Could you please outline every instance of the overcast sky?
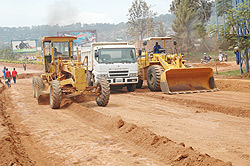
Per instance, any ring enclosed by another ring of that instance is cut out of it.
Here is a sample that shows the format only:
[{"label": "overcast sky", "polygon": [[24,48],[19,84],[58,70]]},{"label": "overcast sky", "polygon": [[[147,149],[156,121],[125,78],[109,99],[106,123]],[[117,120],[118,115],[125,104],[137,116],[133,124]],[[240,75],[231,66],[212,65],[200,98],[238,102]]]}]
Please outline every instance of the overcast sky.
[{"label": "overcast sky", "polygon": [[[133,0],[0,0],[0,27],[12,27],[25,26],[51,24],[67,25],[75,22],[88,23],[115,23],[126,22],[127,20],[128,9],[131,7]],[[169,6],[172,0],[144,0],[149,4],[147,5],[152,5],[152,10],[158,13],[158,15],[163,14],[169,13]]]}]

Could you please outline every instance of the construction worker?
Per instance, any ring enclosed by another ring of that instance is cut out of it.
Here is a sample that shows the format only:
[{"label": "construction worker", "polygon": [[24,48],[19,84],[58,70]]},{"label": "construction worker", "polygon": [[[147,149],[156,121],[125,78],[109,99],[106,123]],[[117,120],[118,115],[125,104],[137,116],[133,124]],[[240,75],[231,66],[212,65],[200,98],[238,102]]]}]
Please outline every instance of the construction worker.
[{"label": "construction worker", "polygon": [[159,50],[160,48],[161,50],[161,46],[157,44],[159,43],[157,41],[155,45],[153,48],[153,52],[156,53],[160,53]]},{"label": "construction worker", "polygon": [[4,77],[6,77],[5,82],[8,87],[11,87],[11,75],[10,70],[9,72],[7,67],[6,69],[6,73],[5,71],[6,76]]},{"label": "construction worker", "polygon": [[15,84],[16,83],[17,71],[16,72],[15,68],[13,68],[12,75],[14,83]]}]

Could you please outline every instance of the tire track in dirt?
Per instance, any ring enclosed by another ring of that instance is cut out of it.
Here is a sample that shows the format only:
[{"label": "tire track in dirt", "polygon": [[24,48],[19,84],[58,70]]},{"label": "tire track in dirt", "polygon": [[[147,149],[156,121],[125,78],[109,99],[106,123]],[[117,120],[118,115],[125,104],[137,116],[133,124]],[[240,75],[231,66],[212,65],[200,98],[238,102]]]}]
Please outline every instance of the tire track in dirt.
[{"label": "tire track in dirt", "polygon": [[[250,107],[248,106],[248,102],[241,96],[247,96],[244,98],[249,98],[250,96],[250,95],[246,94],[247,93],[227,92],[212,92],[197,94],[172,95],[171,96],[164,94],[160,92],[150,92],[146,89],[139,89],[141,90],[134,92],[130,94],[136,96],[141,96],[141,95],[167,102],[174,102],[187,107],[191,107],[196,108],[200,110],[207,111],[219,112],[222,113],[239,117],[243,117],[250,118]],[[238,96],[238,98],[235,98],[234,94]]]},{"label": "tire track in dirt", "polygon": [[[95,134],[95,137],[100,137],[100,133],[106,133],[117,139],[120,142],[125,144],[128,149],[132,149],[133,152],[137,152],[131,157],[143,156],[148,157],[165,165],[231,165],[230,162],[225,163],[206,154],[202,154],[190,147],[185,147],[184,143],[179,144],[165,137],[159,136],[146,128],[140,127],[132,123],[127,123],[119,117],[111,117],[100,113],[92,109],[87,108],[68,99],[63,101],[61,110],[53,110],[49,109],[49,106],[40,106],[36,105],[35,99],[32,97],[31,80],[27,79],[28,80],[22,80],[22,88],[17,87],[17,89],[13,90],[13,96],[15,96],[19,93],[26,95],[17,102],[21,102],[30,100],[30,102],[22,106],[23,108],[21,112],[12,111],[12,115],[15,116],[16,114],[25,115],[25,123],[29,124],[34,121],[36,123],[28,129],[35,134],[39,132],[44,135],[40,141],[39,146],[44,146],[48,145],[55,148],[50,153],[50,157],[53,158],[51,155],[60,154],[60,152],[67,150],[68,157],[76,153],[73,145],[68,145],[64,146],[64,144],[59,142],[55,145],[54,139],[65,139],[73,137],[76,140],[82,140],[87,136],[81,137],[81,133],[82,129],[73,128],[81,126],[88,131],[87,127],[91,129],[89,135]],[[43,130],[35,128],[37,124],[41,127],[50,127],[46,130]],[[97,133],[93,133],[92,128],[96,131],[102,131]],[[62,130],[64,138],[59,138],[61,134]],[[89,161],[89,165],[96,160],[95,159]],[[104,144],[108,149],[111,144]],[[80,150],[85,146],[81,146],[76,148]],[[46,120],[52,117],[49,122]],[[30,94],[24,94],[24,91]],[[76,133],[72,135],[75,129]],[[37,123],[44,124],[41,126]],[[65,125],[61,127],[57,125]],[[77,163],[81,163],[80,161],[76,161]],[[51,135],[48,133],[52,131]],[[16,90],[18,93],[14,93]],[[41,107],[41,110],[37,110]],[[141,162],[136,164],[142,164]]]},{"label": "tire track in dirt", "polygon": [[[230,161],[236,165],[249,165],[250,161],[249,159],[250,153],[248,140],[250,137],[249,124],[249,118],[240,118],[214,112],[193,108],[191,104],[179,103],[158,99],[143,94],[139,95],[133,95],[124,89],[114,91],[111,94],[110,104],[104,108],[93,106],[94,101],[80,103],[83,105],[108,116],[120,116],[127,121],[138,125],[148,129],[158,134],[169,138],[178,142],[184,142],[186,145],[191,146],[203,153],[207,153],[216,158],[226,161]],[[161,92],[147,92],[154,94],[162,94]],[[210,96],[211,93],[205,93],[198,95],[206,95]],[[189,95],[189,97],[193,95]]]},{"label": "tire track in dirt", "polygon": [[231,165],[230,161],[226,163],[218,159],[212,157],[207,154],[202,154],[195,150],[191,147],[185,147],[185,143],[178,144],[164,136],[160,136],[147,129],[138,126],[132,123],[127,123],[120,118],[122,117],[113,117],[107,116],[98,112],[75,103],[73,103],[69,108],[71,112],[73,112],[79,116],[84,119],[84,121],[89,123],[89,125],[94,126],[101,129],[114,135],[119,139],[123,141],[127,142],[138,148],[147,155],[152,155],[153,157],[158,159],[166,164],[171,165]]},{"label": "tire track in dirt", "polygon": [[12,166],[13,165],[24,165],[31,166],[36,164],[32,161],[26,153],[21,141],[19,137],[20,132],[19,134],[15,129],[15,127],[12,122],[10,116],[6,113],[6,108],[11,106],[7,104],[10,100],[3,90],[5,90],[5,86],[3,84],[1,80],[0,81],[0,124],[1,122],[0,131],[0,165]]}]

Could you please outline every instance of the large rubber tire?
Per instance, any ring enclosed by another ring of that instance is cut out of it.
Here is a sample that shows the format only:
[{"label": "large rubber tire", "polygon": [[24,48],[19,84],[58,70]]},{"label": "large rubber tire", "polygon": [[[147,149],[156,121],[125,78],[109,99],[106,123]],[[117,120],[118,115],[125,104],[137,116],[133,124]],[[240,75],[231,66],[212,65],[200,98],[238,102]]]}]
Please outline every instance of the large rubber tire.
[{"label": "large rubber tire", "polygon": [[51,82],[50,91],[50,107],[53,109],[59,109],[60,107],[62,97],[61,90],[61,85],[59,81],[58,80],[54,80]]},{"label": "large rubber tire", "polygon": [[213,76],[209,78],[209,85],[210,89],[214,89],[216,87],[214,77]]},{"label": "large rubber tire", "polygon": [[110,93],[110,86],[108,81],[104,78],[99,78],[101,79],[98,79],[96,84],[97,88],[96,89],[96,93],[100,93],[99,94],[96,98],[96,102],[98,106],[103,106],[103,107],[107,105],[109,101]]},{"label": "large rubber tire", "polygon": [[33,97],[36,98],[37,94],[36,95],[37,92],[36,87],[37,89],[36,83],[36,79],[39,77],[33,77],[32,80],[32,85],[33,93]]},{"label": "large rubber tire", "polygon": [[160,77],[164,70],[162,66],[158,65],[153,65],[149,67],[147,73],[147,80],[148,88],[152,91],[157,91],[161,90],[160,85]]},{"label": "large rubber tire", "polygon": [[136,84],[128,84],[127,87],[128,92],[134,92],[136,88]]},{"label": "large rubber tire", "polygon": [[36,88],[36,98],[37,100],[39,96],[41,91],[44,89],[44,83],[41,77],[37,77],[35,81],[36,82],[35,86],[36,86],[35,90]]}]

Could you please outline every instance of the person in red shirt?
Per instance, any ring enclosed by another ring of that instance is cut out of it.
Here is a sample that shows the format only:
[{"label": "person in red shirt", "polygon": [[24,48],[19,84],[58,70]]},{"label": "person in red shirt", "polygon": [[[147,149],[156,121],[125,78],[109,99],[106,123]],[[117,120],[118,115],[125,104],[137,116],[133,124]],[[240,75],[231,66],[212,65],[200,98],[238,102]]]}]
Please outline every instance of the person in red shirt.
[{"label": "person in red shirt", "polygon": [[6,70],[5,75],[6,73],[5,77],[6,79],[5,83],[6,83],[8,87],[11,87],[11,75],[10,70],[9,72],[7,67]]},{"label": "person in red shirt", "polygon": [[16,83],[17,71],[16,72],[15,68],[13,68],[12,75],[14,83]]}]

